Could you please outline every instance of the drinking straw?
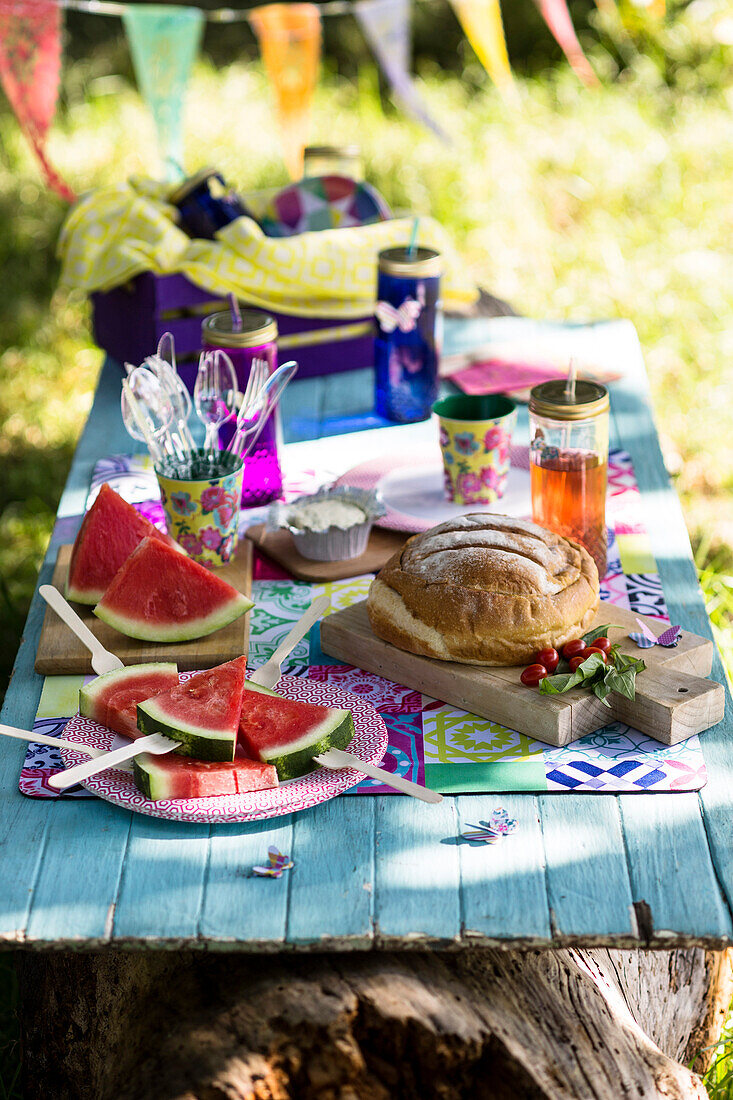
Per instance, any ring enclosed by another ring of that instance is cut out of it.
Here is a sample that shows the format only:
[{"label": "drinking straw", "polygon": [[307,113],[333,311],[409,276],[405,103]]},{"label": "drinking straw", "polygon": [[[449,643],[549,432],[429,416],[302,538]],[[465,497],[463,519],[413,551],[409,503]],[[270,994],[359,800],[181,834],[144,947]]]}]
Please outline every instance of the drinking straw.
[{"label": "drinking straw", "polygon": [[576,374],[577,373],[575,360],[571,358],[570,360],[567,379],[565,389],[565,395],[571,403],[575,401]]},{"label": "drinking straw", "polygon": [[237,298],[235,294],[231,293],[229,297],[232,325],[232,330],[236,332],[242,332],[242,319]]},{"label": "drinking straw", "polygon": [[415,217],[413,223],[412,231],[407,251],[409,259],[413,259],[416,251],[416,245],[420,221],[420,217]]}]

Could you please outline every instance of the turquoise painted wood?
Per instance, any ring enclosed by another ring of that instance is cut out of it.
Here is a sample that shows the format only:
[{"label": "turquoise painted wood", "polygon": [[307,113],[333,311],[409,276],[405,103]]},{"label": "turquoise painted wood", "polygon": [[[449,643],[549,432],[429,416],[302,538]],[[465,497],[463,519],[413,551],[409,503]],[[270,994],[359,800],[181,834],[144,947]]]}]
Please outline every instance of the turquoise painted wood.
[{"label": "turquoise painted wood", "polygon": [[[299,815],[244,826],[184,826],[128,814],[100,802],[49,802],[24,799],[16,790],[23,746],[0,742],[0,944],[199,946],[256,950],[375,947],[493,943],[547,946],[562,943],[720,944],[732,941],[733,871],[732,824],[733,728],[729,697],[726,719],[702,738],[710,779],[699,795],[608,796],[515,794],[459,796],[433,808],[401,797],[347,796]],[[630,451],[644,498],[645,513],[672,620],[701,634],[710,634],[680,507],[665,472],[653,424],[640,352],[631,327],[623,322],[577,329],[583,340],[615,345],[627,375],[612,391],[612,442]],[[381,426],[368,412],[372,398],[369,372],[292,384],[282,402],[285,438],[293,441]],[[94,462],[102,455],[132,449],[119,417],[119,368],[105,364],[93,409],[79,444],[40,583],[49,580],[57,543],[71,538],[83,508]],[[35,596],[1,720],[24,727],[32,723],[42,684],[32,665],[45,605]],[[506,319],[448,327],[447,346],[536,332],[544,338],[567,328]],[[515,836],[489,848],[457,843],[457,833],[501,804],[521,823]],[[251,865],[265,860],[269,843],[292,855],[296,866],[279,880],[253,878]],[[713,675],[724,679],[718,658]]]}]

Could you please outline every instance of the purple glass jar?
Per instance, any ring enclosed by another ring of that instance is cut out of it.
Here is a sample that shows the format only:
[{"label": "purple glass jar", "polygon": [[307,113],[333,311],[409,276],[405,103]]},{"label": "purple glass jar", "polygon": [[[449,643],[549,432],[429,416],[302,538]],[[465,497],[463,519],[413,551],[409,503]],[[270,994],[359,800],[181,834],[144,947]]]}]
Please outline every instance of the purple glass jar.
[{"label": "purple glass jar", "polygon": [[440,297],[441,255],[434,250],[426,248],[393,247],[379,253],[376,316],[375,362],[376,414],[390,420],[405,423],[428,419],[439,390],[438,368],[439,364],[442,312]]},{"label": "purple glass jar", "polygon": [[[277,368],[277,324],[271,316],[259,310],[242,309],[242,329],[234,330],[231,311],[217,312],[206,317],[202,325],[202,345],[204,350],[223,349],[230,358],[235,368],[239,393],[243,393],[246,387],[253,358],[266,359],[269,375]],[[282,491],[282,475],[279,458],[281,435],[279,412],[276,408],[265,424],[252,452],[245,458],[243,480],[242,507],[253,507],[267,503],[278,498]],[[234,420],[224,424],[220,430],[220,447],[225,448],[234,436]]]}]

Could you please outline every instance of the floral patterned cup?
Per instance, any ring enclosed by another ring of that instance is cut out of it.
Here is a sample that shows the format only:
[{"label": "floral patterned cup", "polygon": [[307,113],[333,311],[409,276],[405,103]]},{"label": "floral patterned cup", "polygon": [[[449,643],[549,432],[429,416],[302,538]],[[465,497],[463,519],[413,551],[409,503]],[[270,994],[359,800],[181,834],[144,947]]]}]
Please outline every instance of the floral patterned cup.
[{"label": "floral patterned cup", "polygon": [[516,403],[501,395],[472,396],[466,395],[453,395],[440,400],[433,405],[433,411],[438,417],[441,448],[444,466],[444,483],[447,500],[462,504],[489,504],[501,499],[505,491],[509,467],[510,444],[517,417]]},{"label": "floral patterned cup", "polygon": [[156,470],[168,532],[187,552],[194,560],[209,567],[222,566],[230,561],[237,545],[243,470],[242,460],[234,453],[224,458],[222,453],[221,460],[211,472],[214,476],[186,479],[169,476],[160,470]]}]

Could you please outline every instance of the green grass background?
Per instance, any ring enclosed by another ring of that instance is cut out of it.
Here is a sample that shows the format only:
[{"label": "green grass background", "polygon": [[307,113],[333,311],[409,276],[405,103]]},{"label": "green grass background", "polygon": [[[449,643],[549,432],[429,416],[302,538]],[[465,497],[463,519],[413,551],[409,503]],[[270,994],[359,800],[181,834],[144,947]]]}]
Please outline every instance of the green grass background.
[{"label": "green grass background", "polygon": [[[682,500],[712,621],[729,669],[733,666],[733,520],[729,506],[733,477],[733,386],[728,362],[733,355],[733,174],[731,50],[715,42],[712,32],[725,0],[696,0],[664,24],[652,26],[636,13],[624,29],[612,15],[590,14],[586,42],[603,81],[599,90],[585,91],[563,64],[519,61],[518,107],[504,107],[465,45],[450,72],[428,55],[419,61],[420,88],[434,116],[455,138],[448,148],[392,108],[351,21],[344,20],[341,52],[327,58],[314,109],[312,141],[359,140],[368,176],[396,209],[434,215],[450,230],[476,280],[525,315],[558,319],[630,318],[638,330],[651,380],[654,408],[665,458]],[[0,691],[6,684],[75,444],[90,406],[102,355],[92,342],[86,302],[56,289],[55,241],[66,210],[46,189],[5,102],[0,105],[0,452]],[[153,125],[129,77],[128,53],[118,28],[65,66],[61,108],[48,146],[52,161],[79,192],[157,169]],[[187,162],[190,168],[213,162],[233,185],[246,190],[285,182],[265,78],[249,44],[246,59],[220,64],[203,57],[196,67],[187,102]],[[13,969],[3,961],[0,977],[0,1100],[17,1094],[17,1044],[13,1026]],[[717,1067],[716,1097],[732,1096],[725,1057]]]}]

